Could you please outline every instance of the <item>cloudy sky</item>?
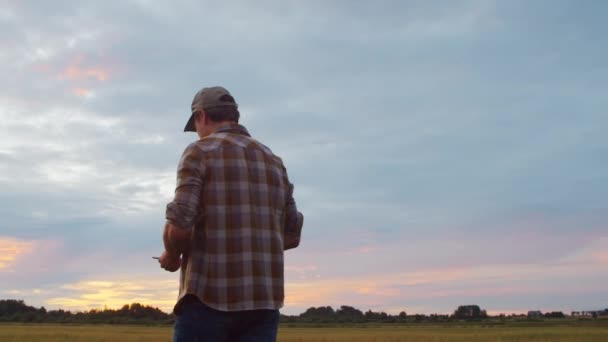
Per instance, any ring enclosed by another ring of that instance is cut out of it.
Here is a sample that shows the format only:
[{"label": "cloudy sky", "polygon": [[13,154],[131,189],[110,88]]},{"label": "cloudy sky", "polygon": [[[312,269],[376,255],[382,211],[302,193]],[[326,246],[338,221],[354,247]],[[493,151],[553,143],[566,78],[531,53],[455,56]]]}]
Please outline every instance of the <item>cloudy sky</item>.
[{"label": "cloudy sky", "polygon": [[2,1],[0,10],[0,298],[24,299],[30,305],[79,310],[139,302],[170,310],[177,296],[177,274],[162,271],[151,257],[160,254],[165,205],[173,198],[176,165],[182,150],[197,137],[183,132],[193,95],[203,86],[222,85],[230,89],[241,107],[241,123],[285,160],[300,210],[306,215],[302,245],[286,254],[286,304],[282,312],[295,315],[312,306],[339,305],[397,313],[449,313],[461,304],[477,304],[491,313],[537,310],[587,310],[608,308],[608,138],[608,96],[607,1],[159,1]]}]

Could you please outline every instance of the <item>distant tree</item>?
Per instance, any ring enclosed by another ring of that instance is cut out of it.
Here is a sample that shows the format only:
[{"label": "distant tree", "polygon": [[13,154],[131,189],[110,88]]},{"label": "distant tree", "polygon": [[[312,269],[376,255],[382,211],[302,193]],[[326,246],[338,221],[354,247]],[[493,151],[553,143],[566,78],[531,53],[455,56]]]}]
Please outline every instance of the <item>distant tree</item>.
[{"label": "distant tree", "polygon": [[558,311],[560,312],[548,312],[544,314],[544,317],[549,318],[563,318],[566,316],[562,313],[564,312]]},{"label": "distant tree", "polygon": [[401,319],[406,319],[407,317],[407,313],[405,311],[401,311],[398,316]]},{"label": "distant tree", "polygon": [[426,316],[421,314],[415,314],[414,316],[414,320],[418,322],[419,321],[425,320],[426,318]]},{"label": "distant tree", "polygon": [[380,314],[371,310],[367,310],[369,311],[365,312],[364,316],[367,321],[379,321],[380,319]]},{"label": "distant tree", "polygon": [[336,313],[330,305],[325,307],[312,307],[308,309],[303,313],[300,314],[300,317],[315,320],[329,320],[333,319]]},{"label": "distant tree", "polygon": [[0,316],[8,316],[13,315],[18,313],[23,314],[30,312],[35,312],[39,311],[36,308],[26,305],[23,300],[7,299],[9,300],[0,300]]},{"label": "distant tree", "polygon": [[364,316],[363,312],[353,307],[344,305],[337,309],[335,313],[337,317],[339,320],[348,321],[362,321],[364,317]]},{"label": "distant tree", "polygon": [[482,311],[478,305],[464,305],[458,307],[454,312],[453,316],[458,319],[475,319],[488,317],[484,310]]}]

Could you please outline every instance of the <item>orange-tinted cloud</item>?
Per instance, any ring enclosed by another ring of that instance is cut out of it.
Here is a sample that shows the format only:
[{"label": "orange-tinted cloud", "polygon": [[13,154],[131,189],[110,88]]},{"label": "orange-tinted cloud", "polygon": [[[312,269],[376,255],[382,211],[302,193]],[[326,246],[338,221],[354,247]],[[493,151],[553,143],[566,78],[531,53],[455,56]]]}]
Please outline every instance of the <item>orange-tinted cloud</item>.
[{"label": "orange-tinted cloud", "polygon": [[606,251],[600,251],[602,252],[597,252],[593,254],[593,259],[601,263],[608,265],[608,252]]},{"label": "orange-tinted cloud", "polygon": [[294,283],[286,284],[286,291],[285,304],[291,306],[302,306],[325,305],[333,300],[337,292],[341,292],[341,284],[331,281],[322,281],[318,282],[305,283]]},{"label": "orange-tinted cloud", "polygon": [[78,97],[88,98],[89,97],[92,95],[92,91],[89,89],[77,87],[72,89],[72,94]]},{"label": "orange-tinted cloud", "polygon": [[18,258],[22,255],[26,254],[31,252],[33,248],[33,242],[25,241],[20,240],[8,237],[0,237],[0,271],[5,270]]},{"label": "orange-tinted cloud", "polygon": [[583,266],[595,265],[606,266],[608,265],[608,237],[599,237],[594,240],[594,242],[585,248],[577,251],[564,257],[562,261],[565,263],[576,264]]},{"label": "orange-tinted cloud", "polygon": [[88,67],[82,66],[83,56],[78,56],[59,74],[60,79],[65,79],[77,81],[80,80],[94,79],[101,82],[108,80],[109,76],[109,71],[105,68],[100,66],[92,67]]},{"label": "orange-tinted cloud", "polygon": [[62,74],[62,77],[73,80],[77,80],[89,78],[94,78],[100,81],[105,81],[108,79],[108,75],[107,71],[101,68],[82,68],[78,66],[70,66],[66,68]]},{"label": "orange-tinted cloud", "polygon": [[357,250],[362,254],[367,254],[375,252],[378,250],[379,250],[379,248],[375,246],[365,246],[361,247]]},{"label": "orange-tinted cloud", "polygon": [[408,272],[399,272],[383,275],[365,276],[342,278],[325,278],[319,277],[312,280],[291,281],[286,284],[286,305],[295,306],[304,306],[325,305],[333,302],[338,298],[349,297],[349,303],[355,304],[363,300],[368,301],[376,298],[397,297],[404,298],[414,294],[410,292],[405,295],[398,287],[450,283],[468,276],[462,269],[439,269],[435,270]]},{"label": "orange-tinted cloud", "polygon": [[355,292],[361,295],[371,296],[378,297],[396,297],[400,296],[401,292],[398,288],[382,287],[373,285],[364,285],[356,289]]}]

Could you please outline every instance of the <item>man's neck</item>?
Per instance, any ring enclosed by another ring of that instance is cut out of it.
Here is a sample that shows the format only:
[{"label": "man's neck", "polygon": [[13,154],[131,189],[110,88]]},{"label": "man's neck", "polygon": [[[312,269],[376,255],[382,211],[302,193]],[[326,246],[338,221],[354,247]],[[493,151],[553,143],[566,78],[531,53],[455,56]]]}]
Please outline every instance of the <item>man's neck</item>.
[{"label": "man's neck", "polygon": [[214,122],[209,124],[206,128],[205,133],[201,138],[208,136],[216,132],[217,130],[230,124],[237,124],[236,122],[232,121],[222,121],[220,122]]}]

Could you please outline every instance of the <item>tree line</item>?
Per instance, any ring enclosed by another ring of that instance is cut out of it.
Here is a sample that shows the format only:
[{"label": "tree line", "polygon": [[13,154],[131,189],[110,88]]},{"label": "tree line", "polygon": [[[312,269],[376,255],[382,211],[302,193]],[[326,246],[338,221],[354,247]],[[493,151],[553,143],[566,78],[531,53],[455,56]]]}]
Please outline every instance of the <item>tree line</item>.
[{"label": "tree line", "polygon": [[46,310],[45,307],[36,308],[28,305],[22,300],[17,300],[10,299],[6,300],[0,300],[0,322],[63,323],[84,323],[93,324],[97,323],[112,324],[165,324],[173,323],[173,317],[157,308],[151,306],[134,303],[129,305],[125,305],[121,308],[116,310],[107,308],[101,309],[93,309],[88,311],[78,312],[73,312],[60,309],[56,310]]},{"label": "tree line", "polygon": [[[471,321],[482,321],[489,318],[526,318],[530,316],[521,314],[507,315],[503,314],[492,317],[484,310],[477,305],[461,305],[451,314],[429,314],[431,315],[418,314],[408,315],[405,310],[395,315],[388,314],[384,312],[376,312],[369,310],[365,312],[350,306],[342,306],[335,310],[331,306],[319,307],[311,307],[301,314],[296,316],[282,316],[282,321],[289,323],[365,323],[371,322],[380,323],[432,322]],[[564,318],[567,316],[561,312],[556,311],[544,313],[539,316],[542,318]]]},{"label": "tree line", "polygon": [[[119,309],[96,309],[80,312],[73,312],[60,309],[56,310],[47,310],[43,307],[38,308],[28,305],[22,300],[6,299],[8,300],[0,300],[0,322],[65,323],[102,324],[173,324],[174,316],[154,307],[137,303],[123,306]],[[384,312],[362,311],[354,307],[344,305],[336,309],[330,306],[312,307],[298,315],[281,315],[281,322],[286,323],[391,323],[424,322],[480,321],[491,317],[477,305],[466,305],[460,306],[451,314],[438,314],[424,315],[420,314],[408,315],[404,310],[394,316]],[[563,318],[566,316],[561,312],[549,312],[539,316],[545,318]],[[527,315],[513,315],[507,316],[502,314],[494,318],[525,317]]]}]

